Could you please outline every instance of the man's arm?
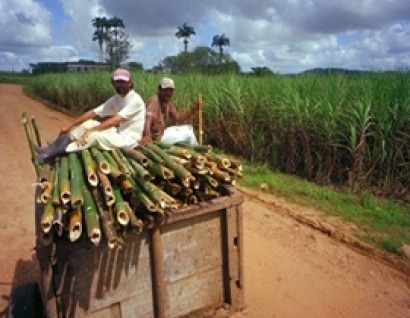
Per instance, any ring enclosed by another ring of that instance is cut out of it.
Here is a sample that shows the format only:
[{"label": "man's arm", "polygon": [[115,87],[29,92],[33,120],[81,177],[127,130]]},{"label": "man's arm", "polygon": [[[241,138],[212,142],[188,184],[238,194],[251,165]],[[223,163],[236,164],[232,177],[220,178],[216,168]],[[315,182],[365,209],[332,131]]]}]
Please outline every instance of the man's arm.
[{"label": "man's arm", "polygon": [[187,111],[181,114],[177,112],[176,111],[175,118],[176,122],[179,124],[183,123],[184,122],[189,118],[196,112],[203,107],[201,102],[196,102],[195,104],[190,107]]},{"label": "man's arm", "polygon": [[89,129],[77,140],[77,144],[81,146],[85,145],[87,141],[89,135],[93,132],[98,131],[102,131],[108,129],[112,127],[118,127],[120,124],[124,119],[122,116],[117,114],[118,115],[116,115],[105,120],[100,123],[100,124]]},{"label": "man's arm", "polygon": [[141,145],[143,145],[147,143],[148,142],[152,141],[152,134],[151,129],[152,117],[148,115],[147,115],[145,119],[145,123],[144,128],[143,137],[140,142]]},{"label": "man's arm", "polygon": [[73,120],[73,121],[62,127],[61,126],[60,133],[60,134],[64,133],[68,133],[73,128],[87,120],[95,118],[96,114],[95,114],[94,110],[89,110]]}]

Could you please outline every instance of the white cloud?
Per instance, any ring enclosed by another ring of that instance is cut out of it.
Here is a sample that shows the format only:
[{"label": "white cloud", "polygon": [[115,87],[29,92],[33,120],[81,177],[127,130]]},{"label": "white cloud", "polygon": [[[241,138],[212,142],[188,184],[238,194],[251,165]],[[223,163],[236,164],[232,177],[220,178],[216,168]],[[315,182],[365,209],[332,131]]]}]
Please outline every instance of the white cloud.
[{"label": "white cloud", "polygon": [[0,4],[0,50],[4,50],[8,48],[12,48],[17,50],[25,47],[26,46],[38,46],[50,44],[52,41],[49,25],[51,15],[49,11],[35,1],[27,0],[2,0]]}]

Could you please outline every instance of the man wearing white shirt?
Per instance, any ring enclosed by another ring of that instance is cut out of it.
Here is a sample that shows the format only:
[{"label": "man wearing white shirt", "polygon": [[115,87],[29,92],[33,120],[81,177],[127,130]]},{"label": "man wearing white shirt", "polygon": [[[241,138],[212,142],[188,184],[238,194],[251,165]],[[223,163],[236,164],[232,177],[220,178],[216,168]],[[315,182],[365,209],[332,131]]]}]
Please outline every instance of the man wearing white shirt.
[{"label": "man wearing white shirt", "polygon": [[[88,148],[94,146],[104,150],[110,150],[115,148],[130,147],[136,147],[141,139],[144,130],[145,120],[145,103],[139,94],[134,91],[131,75],[125,68],[120,68],[113,72],[111,81],[117,93],[99,106],[84,113],[68,124],[62,127],[59,136],[49,147],[42,148],[36,147],[39,154],[38,159],[40,164],[50,161],[59,155],[66,153]],[[94,120],[97,116],[104,119],[101,121]]]}]

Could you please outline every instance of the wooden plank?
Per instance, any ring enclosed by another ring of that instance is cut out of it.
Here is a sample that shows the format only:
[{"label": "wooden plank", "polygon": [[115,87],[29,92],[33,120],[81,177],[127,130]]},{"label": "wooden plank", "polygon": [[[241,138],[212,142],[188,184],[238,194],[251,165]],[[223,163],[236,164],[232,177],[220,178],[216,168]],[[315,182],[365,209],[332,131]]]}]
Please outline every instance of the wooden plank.
[{"label": "wooden plank", "polygon": [[226,292],[227,301],[235,311],[243,309],[244,303],[243,295],[244,295],[242,287],[244,283],[240,280],[243,279],[243,274],[242,249],[243,247],[241,231],[239,228],[242,227],[242,215],[240,210],[239,211],[237,206],[226,209],[226,233],[227,237],[226,244],[228,271],[227,275],[228,275],[227,279],[228,284]]},{"label": "wooden plank", "polygon": [[222,238],[221,223],[223,210],[210,212],[193,218],[164,226],[162,230],[163,247],[164,251],[163,259],[165,271],[164,276],[167,298],[166,296],[169,317],[176,317],[181,316],[205,307],[221,305],[224,303],[223,276],[223,256],[221,244]]},{"label": "wooden plank", "polygon": [[224,293],[222,275],[222,266],[217,266],[219,267],[212,268],[204,272],[198,272],[193,276],[166,284],[166,291],[168,295],[169,303],[169,317],[179,317],[187,315],[192,312],[207,308],[219,308],[224,302]]},{"label": "wooden plank", "polygon": [[167,317],[167,312],[165,304],[165,297],[164,272],[163,255],[164,253],[162,245],[161,232],[160,228],[158,226],[154,226],[154,228],[150,230],[151,238],[151,266],[153,274],[152,276],[153,286],[154,302],[153,300],[154,306],[155,316],[159,318]]}]

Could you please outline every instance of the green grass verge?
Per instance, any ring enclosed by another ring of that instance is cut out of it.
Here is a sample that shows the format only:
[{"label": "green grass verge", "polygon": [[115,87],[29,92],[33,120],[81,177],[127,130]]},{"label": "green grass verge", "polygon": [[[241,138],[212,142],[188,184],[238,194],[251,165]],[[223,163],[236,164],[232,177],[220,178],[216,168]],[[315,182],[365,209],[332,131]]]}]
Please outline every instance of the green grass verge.
[{"label": "green grass verge", "polygon": [[268,191],[286,198],[291,202],[317,209],[330,215],[337,216],[347,221],[355,223],[362,230],[361,234],[353,233],[360,239],[378,247],[387,252],[403,255],[402,244],[410,244],[410,209],[408,205],[403,205],[390,199],[378,198],[367,192],[356,194],[338,189],[331,186],[321,186],[294,176],[274,172],[270,170],[265,166],[245,163],[243,172],[244,177],[240,182],[241,185],[253,188],[259,188],[262,183],[268,185]]}]

